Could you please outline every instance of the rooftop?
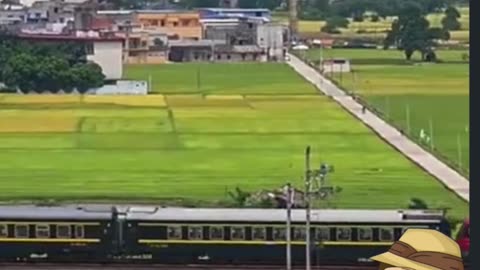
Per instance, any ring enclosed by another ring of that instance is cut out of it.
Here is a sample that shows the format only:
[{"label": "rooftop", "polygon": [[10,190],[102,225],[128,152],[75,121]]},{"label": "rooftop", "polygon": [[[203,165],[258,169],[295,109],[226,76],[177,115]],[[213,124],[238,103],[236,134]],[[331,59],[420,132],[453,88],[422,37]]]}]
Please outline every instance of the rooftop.
[{"label": "rooftop", "polygon": [[239,8],[200,8],[198,10],[212,11],[215,12],[234,13],[237,12],[243,13],[248,12],[263,12],[268,13],[272,12],[268,9],[260,8],[255,9]]},{"label": "rooftop", "polygon": [[110,42],[123,42],[124,39],[119,37],[106,37],[84,36],[75,36],[69,35],[47,34],[35,34],[21,33],[16,36],[23,39],[41,40],[52,41],[87,41]]}]

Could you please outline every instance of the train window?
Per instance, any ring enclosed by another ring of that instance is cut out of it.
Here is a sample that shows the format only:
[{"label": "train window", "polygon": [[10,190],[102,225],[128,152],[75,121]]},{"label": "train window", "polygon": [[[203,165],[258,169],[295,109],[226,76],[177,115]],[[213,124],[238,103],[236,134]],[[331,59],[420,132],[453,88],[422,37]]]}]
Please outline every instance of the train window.
[{"label": "train window", "polygon": [[71,238],[71,229],[70,225],[57,225],[56,228],[56,234],[57,238]]},{"label": "train window", "polygon": [[168,239],[182,239],[182,230],[181,226],[168,226],[167,231],[167,235]]},{"label": "train window", "polygon": [[243,227],[235,227],[233,226],[230,228],[231,232],[231,240],[244,240],[245,238],[245,231]]},{"label": "train window", "polygon": [[27,225],[15,225],[15,237],[18,238],[28,238],[29,236],[29,226]]},{"label": "train window", "polygon": [[265,240],[266,238],[266,229],[262,227],[252,227],[252,240]]},{"label": "train window", "polygon": [[277,227],[278,228],[273,228],[273,239],[279,241],[285,241],[286,239],[286,230],[285,228],[281,228]]},{"label": "train window", "polygon": [[35,226],[35,230],[36,238],[49,238],[50,236],[50,228],[48,224],[43,224],[41,225],[37,225]]},{"label": "train window", "polygon": [[337,234],[336,232],[337,241],[350,241],[351,239],[351,229],[349,228],[337,228]]},{"label": "train window", "polygon": [[8,237],[8,231],[7,224],[0,224],[0,237]]},{"label": "train window", "polygon": [[358,240],[361,241],[371,241],[373,238],[373,233],[371,228],[358,228]]},{"label": "train window", "polygon": [[330,239],[330,230],[329,228],[321,227],[317,227],[315,231],[315,239],[318,241],[329,241]]},{"label": "train window", "polygon": [[203,239],[203,228],[198,226],[194,227],[189,227],[188,230],[188,238],[191,240],[199,240]]},{"label": "train window", "polygon": [[305,241],[306,237],[306,231],[304,227],[295,227],[293,231],[293,240],[296,241]]},{"label": "train window", "polygon": [[379,228],[379,240],[382,241],[387,241],[389,242],[394,240],[394,236],[393,229],[391,228]]},{"label": "train window", "polygon": [[84,238],[84,226],[82,225],[75,225],[75,238]]},{"label": "train window", "polygon": [[213,240],[222,240],[224,239],[223,232],[223,227],[210,227],[210,239]]}]

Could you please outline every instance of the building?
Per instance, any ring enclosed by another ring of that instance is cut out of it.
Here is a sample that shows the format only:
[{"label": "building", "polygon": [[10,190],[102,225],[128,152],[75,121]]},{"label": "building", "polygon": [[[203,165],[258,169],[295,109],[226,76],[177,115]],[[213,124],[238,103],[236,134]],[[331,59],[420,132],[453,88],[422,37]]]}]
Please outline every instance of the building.
[{"label": "building", "polygon": [[122,78],[123,74],[122,52],[123,52],[122,46],[123,40],[122,38],[114,37],[102,37],[88,33],[78,32],[75,36],[59,35],[49,35],[41,34],[23,33],[18,35],[19,38],[40,42],[52,42],[56,43],[67,42],[75,42],[85,44],[87,51],[87,60],[91,61],[99,65],[102,69],[102,71],[106,78],[106,80],[118,80]]},{"label": "building", "polygon": [[13,25],[20,24],[25,22],[27,13],[26,9],[21,6],[17,5],[4,5],[0,4],[0,25]]},{"label": "building", "polygon": [[135,11],[134,22],[138,23],[145,29],[153,29],[165,34],[171,39],[186,39],[199,40],[203,38],[203,30],[200,21],[200,14],[196,11],[188,11],[166,10],[139,10]]},{"label": "building", "polygon": [[284,36],[287,30],[285,26],[277,24],[269,24],[271,23],[257,26],[257,42],[258,46],[266,52],[268,56],[269,60],[278,61],[282,61],[286,55],[286,46],[285,42],[289,39]]},{"label": "building", "polygon": [[222,8],[237,8],[238,6],[238,0],[220,0],[219,5]]},{"label": "building", "polygon": [[236,62],[249,61],[264,62],[268,60],[266,54],[262,49],[255,45],[231,45],[227,44],[223,41],[203,40],[198,41],[170,41],[169,48],[169,61],[176,62],[204,62],[208,61],[213,62]]},{"label": "building", "polygon": [[232,18],[241,18],[239,17],[248,18],[255,18],[263,20],[265,22],[271,22],[271,11],[268,9],[251,9],[229,8],[200,8],[198,10],[200,14],[201,19],[216,19],[229,17]]},{"label": "building", "polygon": [[322,72],[325,73],[347,73],[351,72],[351,65],[349,60],[345,59],[327,59],[322,62]]},{"label": "building", "polygon": [[88,6],[92,6],[96,7],[98,5],[97,0],[41,0],[39,1],[29,2],[25,3],[29,5],[27,9],[27,15],[26,22],[31,24],[46,23],[58,23],[65,24],[69,22],[73,22],[76,18],[75,17],[75,13],[77,8],[85,5]]}]

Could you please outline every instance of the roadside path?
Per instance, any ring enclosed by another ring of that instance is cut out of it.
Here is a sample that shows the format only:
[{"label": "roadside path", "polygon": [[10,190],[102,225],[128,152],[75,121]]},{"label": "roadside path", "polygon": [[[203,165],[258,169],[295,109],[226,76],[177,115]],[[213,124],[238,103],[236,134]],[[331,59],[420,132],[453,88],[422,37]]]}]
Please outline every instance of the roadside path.
[{"label": "roadside path", "polygon": [[369,127],[376,133],[412,161],[439,180],[445,186],[454,192],[465,201],[469,202],[469,181],[457,172],[439,160],[430,153],[412,141],[386,122],[367,109],[365,113],[362,113],[362,105],[349,96],[334,84],[311,67],[293,55],[289,54],[290,59],[287,63],[298,73],[307,80],[313,84],[326,95],[331,97],[345,109]]}]

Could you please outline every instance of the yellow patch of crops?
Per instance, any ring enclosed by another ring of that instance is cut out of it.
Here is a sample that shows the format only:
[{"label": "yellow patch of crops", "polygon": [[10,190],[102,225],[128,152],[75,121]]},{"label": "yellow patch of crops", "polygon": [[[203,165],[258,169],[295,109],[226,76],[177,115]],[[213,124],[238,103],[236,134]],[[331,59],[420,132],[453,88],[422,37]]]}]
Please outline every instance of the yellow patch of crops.
[{"label": "yellow patch of crops", "polygon": [[111,104],[128,106],[141,107],[166,107],[165,97],[162,95],[149,95],[143,96],[129,95],[109,96],[89,95],[83,97],[83,102],[89,104]]},{"label": "yellow patch of crops", "polygon": [[0,133],[15,132],[21,133],[24,132],[72,132],[76,131],[78,122],[78,118],[60,117],[9,117],[7,118],[0,118]]},{"label": "yellow patch of crops", "polygon": [[0,99],[0,103],[5,104],[56,104],[75,103],[79,103],[81,98],[80,96],[76,95],[26,95],[10,94],[6,94]]},{"label": "yellow patch of crops", "polygon": [[208,100],[242,100],[245,98],[241,95],[207,95],[206,98]]}]

